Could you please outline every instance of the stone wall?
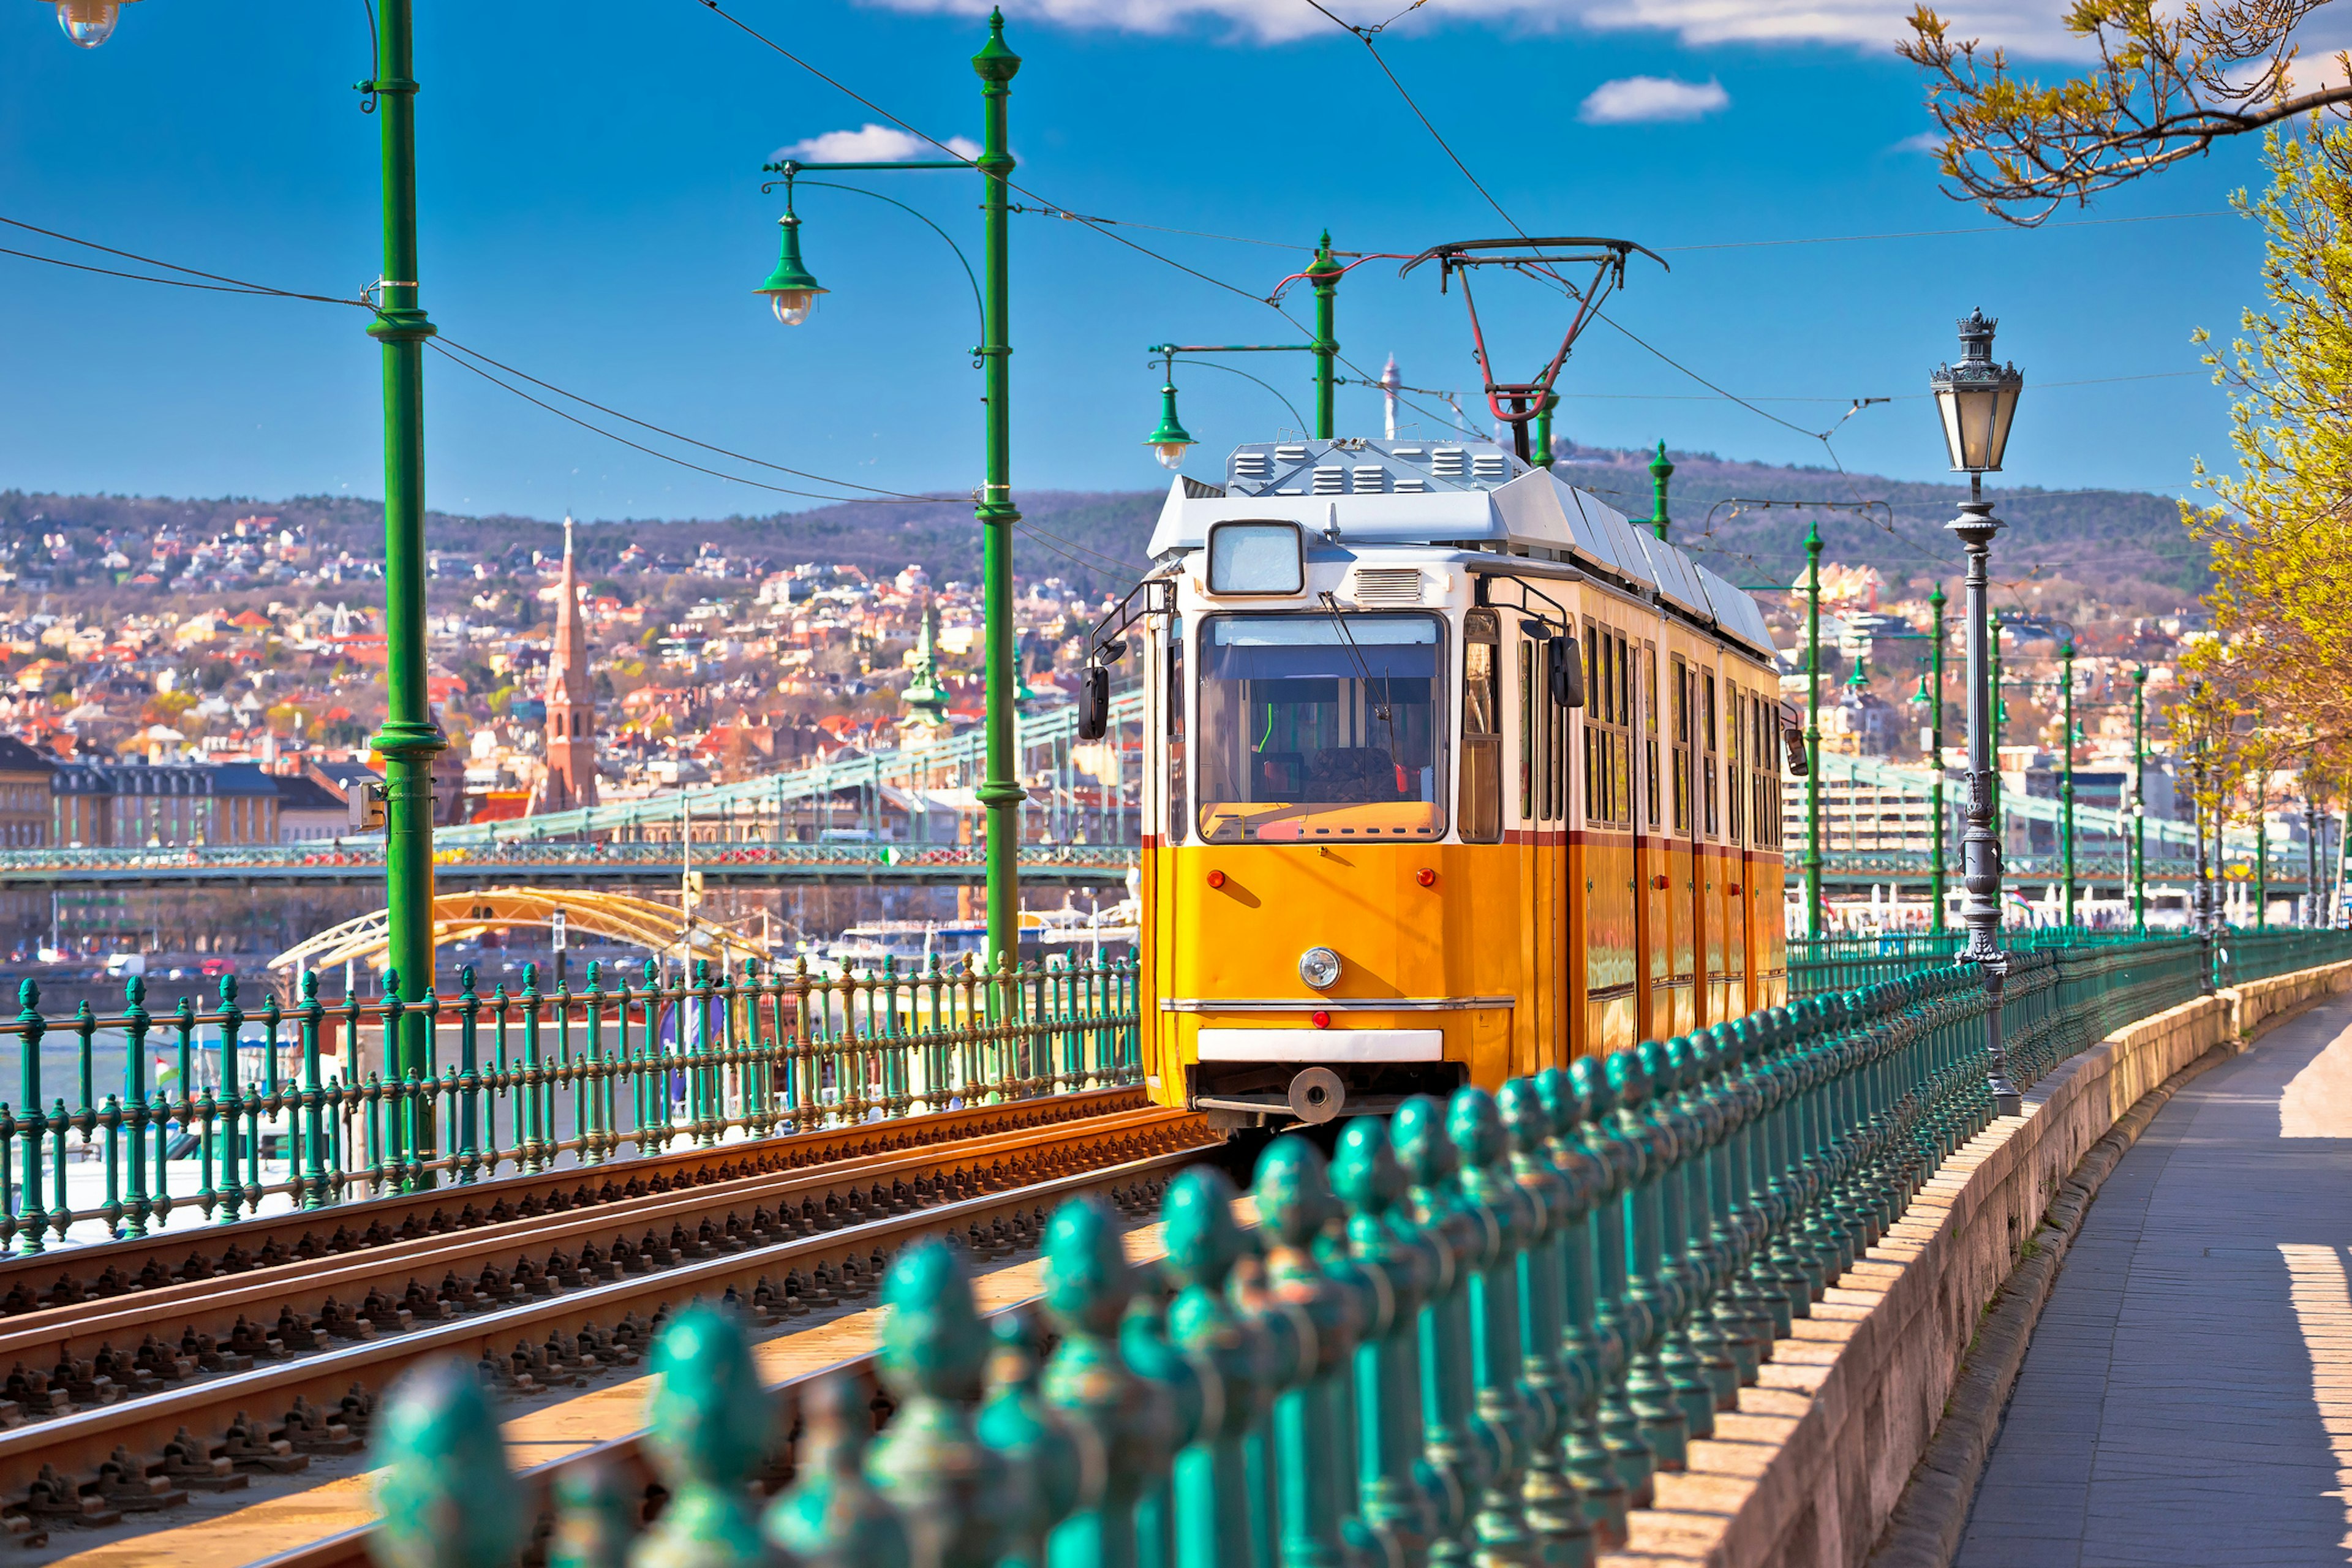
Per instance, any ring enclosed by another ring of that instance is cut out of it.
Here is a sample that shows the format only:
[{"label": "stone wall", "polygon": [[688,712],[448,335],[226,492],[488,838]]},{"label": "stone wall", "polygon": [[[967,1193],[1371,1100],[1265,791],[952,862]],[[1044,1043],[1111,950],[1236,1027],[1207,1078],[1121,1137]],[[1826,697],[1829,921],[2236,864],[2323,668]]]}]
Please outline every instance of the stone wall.
[{"label": "stone wall", "polygon": [[2246,984],[2128,1025],[2060,1067],[2025,1094],[2024,1115],[1998,1122],[1953,1155],[1922,1190],[1901,1220],[1776,1347],[1756,1386],[1741,1390],[1738,1412],[1718,1415],[1717,1436],[1691,1443],[1689,1470],[1658,1478],[1656,1507],[1635,1512],[1627,1548],[1600,1559],[1609,1568],[1703,1563],[1715,1568],[1843,1568],[1864,1562],[1934,1433],[1983,1310],[2011,1271],[2052,1198],[2088,1150],[2143,1096],[2219,1045],[2241,1050],[2263,1024],[2321,995],[2352,989],[2352,962]]}]

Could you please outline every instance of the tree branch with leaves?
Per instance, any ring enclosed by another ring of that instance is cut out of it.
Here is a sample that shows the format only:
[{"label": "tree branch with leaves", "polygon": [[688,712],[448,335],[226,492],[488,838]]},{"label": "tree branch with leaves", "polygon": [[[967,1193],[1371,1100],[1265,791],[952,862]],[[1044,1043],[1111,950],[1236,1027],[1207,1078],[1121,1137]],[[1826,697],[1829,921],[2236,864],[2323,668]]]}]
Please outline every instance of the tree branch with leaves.
[{"label": "tree branch with leaves", "polygon": [[2049,86],[2014,72],[2005,49],[1952,37],[1949,23],[1925,4],[1916,8],[1897,52],[1928,73],[1928,106],[1945,137],[1939,158],[1948,193],[2025,226],[2036,225],[2067,201],[2086,204],[2090,196],[2208,151],[2217,139],[2263,130],[2324,108],[2352,103],[2351,61],[2338,56],[2338,83],[2297,93],[2293,81],[2298,27],[2326,0],[2192,0],[2175,16],[2160,15],[2147,0],[2077,0],[2063,19],[2065,30],[2095,51],[2097,63],[2082,74]]}]

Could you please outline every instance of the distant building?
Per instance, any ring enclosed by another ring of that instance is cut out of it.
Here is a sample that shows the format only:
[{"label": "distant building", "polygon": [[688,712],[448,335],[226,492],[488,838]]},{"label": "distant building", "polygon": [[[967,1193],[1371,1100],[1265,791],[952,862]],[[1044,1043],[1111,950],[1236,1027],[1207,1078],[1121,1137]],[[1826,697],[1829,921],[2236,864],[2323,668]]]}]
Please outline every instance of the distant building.
[{"label": "distant building", "polygon": [[274,780],[278,792],[277,842],[294,843],[332,838],[350,832],[347,797],[309,775],[277,775]]},{"label": "distant building", "polygon": [[594,709],[581,617],[572,536],[573,521],[567,515],[556,621],[545,700],[546,771],[531,805],[532,816],[597,805]]},{"label": "distant building", "polygon": [[14,737],[0,737],[0,847],[36,847],[48,845],[53,826],[52,779],[58,764],[49,754],[37,751]]},{"label": "distant building", "polygon": [[253,763],[127,763],[76,762],[57,766],[52,776],[53,843],[95,847],[167,847],[278,843],[278,780]]}]

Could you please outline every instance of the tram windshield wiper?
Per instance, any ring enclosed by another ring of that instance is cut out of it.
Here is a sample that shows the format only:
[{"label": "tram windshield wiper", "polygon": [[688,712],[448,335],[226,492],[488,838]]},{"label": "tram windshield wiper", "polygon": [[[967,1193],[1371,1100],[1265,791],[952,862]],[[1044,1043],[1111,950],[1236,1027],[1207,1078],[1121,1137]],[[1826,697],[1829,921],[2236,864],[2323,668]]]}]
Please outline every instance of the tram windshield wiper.
[{"label": "tram windshield wiper", "polygon": [[1393,683],[1384,669],[1381,690],[1386,700],[1370,703],[1371,679],[1366,662],[1333,593],[1326,590],[1318,595],[1348,649],[1362,681],[1372,716],[1384,725],[1389,742],[1387,747],[1400,796],[1406,792],[1406,773],[1399,750],[1393,714]]}]

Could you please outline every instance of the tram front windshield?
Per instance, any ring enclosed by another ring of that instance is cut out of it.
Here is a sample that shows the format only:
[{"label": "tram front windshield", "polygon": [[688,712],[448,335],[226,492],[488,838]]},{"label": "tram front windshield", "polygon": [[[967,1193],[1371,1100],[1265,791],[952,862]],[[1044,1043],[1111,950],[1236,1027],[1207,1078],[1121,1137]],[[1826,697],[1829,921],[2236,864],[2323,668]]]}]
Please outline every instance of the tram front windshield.
[{"label": "tram front windshield", "polygon": [[1444,832],[1444,643],[1440,619],[1425,614],[1297,613],[1212,616],[1202,624],[1198,689],[1199,822],[1206,842],[1433,839]]}]

